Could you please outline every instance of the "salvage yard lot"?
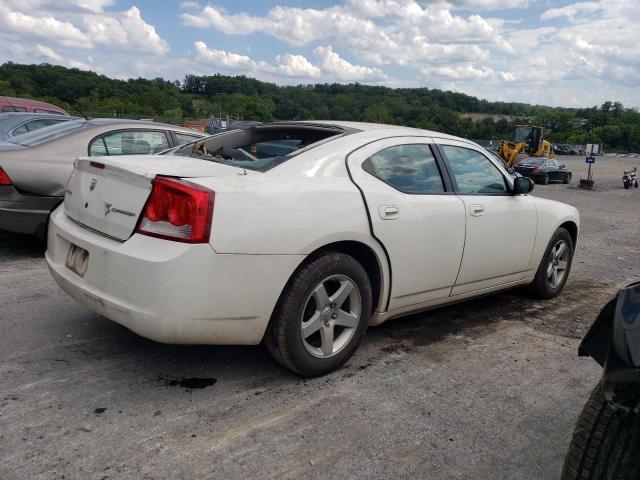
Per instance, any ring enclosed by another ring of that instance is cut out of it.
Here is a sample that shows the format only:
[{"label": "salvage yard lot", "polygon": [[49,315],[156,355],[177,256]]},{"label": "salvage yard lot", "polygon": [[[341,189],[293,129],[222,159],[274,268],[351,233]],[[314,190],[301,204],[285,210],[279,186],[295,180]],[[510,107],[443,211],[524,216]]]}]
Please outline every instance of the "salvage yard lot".
[{"label": "salvage yard lot", "polygon": [[640,158],[599,158],[594,171],[599,190],[585,193],[574,186],[586,173],[585,157],[559,158],[573,173],[572,185],[537,185],[534,194],[572,204],[581,211],[582,228],[572,274],[562,295],[550,301],[531,300],[523,291],[514,291],[389,322],[369,331],[361,347],[343,369],[318,379],[303,380],[274,363],[262,347],[178,347],[154,343],[84,309],[65,295],[50,278],[39,246],[28,238],[0,233],[0,479],[93,478],[298,478],[304,474],[308,478],[558,478],[576,417],[600,373],[592,359],[577,358],[577,344],[600,309],[617,288],[640,279],[638,210],[640,190],[622,190],[621,171],[640,163]]}]

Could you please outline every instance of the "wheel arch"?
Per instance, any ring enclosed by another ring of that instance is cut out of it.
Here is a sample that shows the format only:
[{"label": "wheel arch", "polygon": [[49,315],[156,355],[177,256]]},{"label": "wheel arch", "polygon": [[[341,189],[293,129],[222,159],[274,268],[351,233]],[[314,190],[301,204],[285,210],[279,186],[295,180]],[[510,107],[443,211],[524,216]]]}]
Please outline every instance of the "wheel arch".
[{"label": "wheel arch", "polygon": [[563,228],[568,231],[571,237],[573,243],[574,251],[575,249],[577,244],[578,236],[578,227],[576,223],[570,220],[561,224],[558,228]]},{"label": "wheel arch", "polygon": [[[276,305],[281,301],[282,296],[299,270],[310,262],[328,252],[340,252],[351,256],[363,266],[369,278],[372,289],[372,319],[369,324],[377,324],[377,313],[386,310],[387,300],[390,289],[390,268],[386,254],[382,248],[370,245],[361,240],[340,240],[328,241],[316,247],[293,269],[278,298]],[[274,312],[276,307],[274,304]]]}]

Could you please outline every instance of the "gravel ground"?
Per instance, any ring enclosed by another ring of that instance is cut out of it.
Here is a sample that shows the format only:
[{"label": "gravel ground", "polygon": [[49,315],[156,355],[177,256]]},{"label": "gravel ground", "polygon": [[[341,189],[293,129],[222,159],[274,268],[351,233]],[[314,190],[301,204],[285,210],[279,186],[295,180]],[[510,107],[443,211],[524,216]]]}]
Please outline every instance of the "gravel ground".
[{"label": "gravel ground", "polygon": [[[599,187],[592,193],[561,184],[537,186],[533,194],[570,203],[580,209],[583,225],[572,275],[563,295],[551,301],[534,301],[518,290],[401,319],[370,329],[361,348],[344,369],[319,379],[303,380],[277,366],[262,347],[181,347],[156,344],[82,308],[66,296],[50,278],[38,244],[24,237],[0,233],[0,479],[118,478],[147,479],[200,478],[429,478],[440,479],[463,478],[546,479],[558,478],[575,419],[600,373],[593,360],[576,357],[577,344],[601,307],[617,288],[640,278],[638,210],[640,190],[622,190],[621,170],[640,163],[640,159],[599,158],[594,174]],[[561,157],[576,181],[587,174],[583,158]]]}]

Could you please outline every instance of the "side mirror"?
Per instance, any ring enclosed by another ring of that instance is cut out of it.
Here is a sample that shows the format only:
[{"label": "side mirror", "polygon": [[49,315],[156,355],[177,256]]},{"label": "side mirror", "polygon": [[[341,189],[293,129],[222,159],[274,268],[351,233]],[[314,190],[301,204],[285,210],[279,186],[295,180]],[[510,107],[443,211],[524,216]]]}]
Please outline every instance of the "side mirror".
[{"label": "side mirror", "polygon": [[564,169],[567,167],[563,164],[560,164],[559,167],[560,169]]},{"label": "side mirror", "polygon": [[532,191],[534,187],[534,183],[530,178],[524,177],[518,177],[514,179],[514,186],[512,192],[513,195],[517,195],[526,194]]}]

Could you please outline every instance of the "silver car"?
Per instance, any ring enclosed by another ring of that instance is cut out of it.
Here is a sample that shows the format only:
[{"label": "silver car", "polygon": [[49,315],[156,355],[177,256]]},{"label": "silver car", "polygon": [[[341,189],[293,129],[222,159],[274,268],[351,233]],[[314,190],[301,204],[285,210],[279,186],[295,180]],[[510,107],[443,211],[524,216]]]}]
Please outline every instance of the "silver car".
[{"label": "silver car", "polygon": [[118,155],[153,154],[205,137],[203,133],[177,126],[146,121],[111,119],[76,119],[47,127],[12,138],[0,144],[0,230],[44,236],[49,214],[63,199],[68,181],[76,158],[86,156],[96,157]]},{"label": "silver car", "polygon": [[76,119],[75,117],[57,114],[37,113],[12,112],[10,113],[0,113],[0,141],[4,141],[11,138],[52,125]]}]

